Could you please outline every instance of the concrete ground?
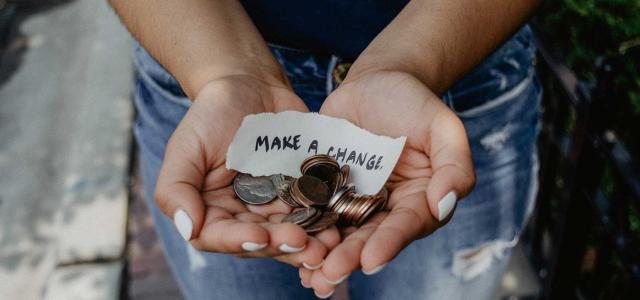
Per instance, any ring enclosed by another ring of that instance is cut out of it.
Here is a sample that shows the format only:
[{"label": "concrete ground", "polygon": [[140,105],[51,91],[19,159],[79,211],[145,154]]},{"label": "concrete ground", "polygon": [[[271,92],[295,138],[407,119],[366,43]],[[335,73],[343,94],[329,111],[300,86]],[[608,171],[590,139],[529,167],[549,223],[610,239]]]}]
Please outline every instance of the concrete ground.
[{"label": "concrete ground", "polygon": [[3,69],[3,81],[0,91],[0,299],[120,299],[122,275],[124,271],[128,191],[127,184],[130,161],[132,108],[130,98],[132,72],[130,58],[130,39],[104,1],[53,1],[49,7],[42,1],[31,13],[19,24],[18,33],[9,45],[10,57],[3,56],[3,64],[14,64],[15,69]]},{"label": "concrete ground", "polygon": [[[133,160],[131,129],[133,114],[130,98],[132,73],[130,57],[130,37],[104,1],[77,1],[51,0],[52,4],[36,9],[20,22],[17,36],[9,46],[11,56],[3,58],[0,78],[0,299],[181,299],[180,294],[162,255],[162,250],[153,230],[153,224],[142,199],[141,182]],[[514,256],[496,299],[536,295],[535,277],[519,249]],[[334,299],[347,299],[346,287],[342,286]]]}]

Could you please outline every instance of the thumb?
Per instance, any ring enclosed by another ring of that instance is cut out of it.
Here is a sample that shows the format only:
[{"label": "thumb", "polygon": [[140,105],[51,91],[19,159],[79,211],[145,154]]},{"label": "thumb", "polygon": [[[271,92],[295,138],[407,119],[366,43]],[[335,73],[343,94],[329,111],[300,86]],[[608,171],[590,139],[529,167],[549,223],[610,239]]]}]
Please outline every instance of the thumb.
[{"label": "thumb", "polygon": [[430,149],[425,149],[430,155],[433,170],[433,174],[427,190],[427,199],[431,213],[438,221],[444,221],[450,216],[458,200],[469,194],[475,184],[475,174],[468,139],[462,122],[455,114],[448,109],[444,109],[435,118],[430,131]]},{"label": "thumb", "polygon": [[173,220],[177,230],[184,239],[188,241],[196,237],[201,229],[204,217],[204,203],[200,193],[204,178],[205,168],[204,155],[199,152],[200,147],[193,144],[198,142],[184,133],[179,127],[169,141],[157,182],[154,198],[160,210],[167,216]]}]

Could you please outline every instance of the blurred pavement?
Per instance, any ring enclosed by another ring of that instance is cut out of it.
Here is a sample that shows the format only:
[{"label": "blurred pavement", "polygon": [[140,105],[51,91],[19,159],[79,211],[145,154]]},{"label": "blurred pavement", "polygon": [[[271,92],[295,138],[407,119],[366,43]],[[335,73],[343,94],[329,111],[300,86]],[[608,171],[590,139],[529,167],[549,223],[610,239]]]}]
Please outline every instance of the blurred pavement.
[{"label": "blurred pavement", "polygon": [[44,10],[28,17],[20,26],[27,48],[16,71],[0,88],[0,299],[116,299],[120,297],[124,260],[128,190],[126,185],[129,172],[129,154],[131,150],[131,134],[132,108],[129,100],[131,87],[130,38],[105,1],[74,1]]}]

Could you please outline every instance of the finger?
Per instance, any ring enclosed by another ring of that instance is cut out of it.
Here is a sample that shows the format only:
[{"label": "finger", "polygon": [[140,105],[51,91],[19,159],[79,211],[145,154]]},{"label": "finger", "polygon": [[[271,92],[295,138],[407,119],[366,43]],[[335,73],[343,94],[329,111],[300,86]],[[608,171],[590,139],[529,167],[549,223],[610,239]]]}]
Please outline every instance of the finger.
[{"label": "finger", "polygon": [[321,241],[328,250],[332,250],[333,249],[339,244],[341,240],[340,233],[335,225],[330,227],[316,234],[315,235],[316,238]]},{"label": "finger", "polygon": [[293,209],[292,207],[281,201],[276,198],[272,201],[267,204],[261,205],[246,205],[247,209],[250,211],[267,217],[272,214],[289,214]]},{"label": "finger", "polygon": [[368,239],[375,230],[378,225],[384,217],[385,213],[379,213],[362,226],[352,233],[330,252],[325,261],[321,270],[322,276],[317,278],[326,280],[323,282],[312,281],[312,285],[316,288],[320,287],[319,292],[328,292],[323,287],[327,285],[336,285],[343,281],[347,276],[360,267],[360,259],[363,247]]},{"label": "finger", "polygon": [[215,206],[226,210],[232,214],[236,214],[248,211],[246,206],[239,200],[236,197],[232,187],[228,186],[223,188],[210,191],[203,192],[202,196],[204,200],[205,205],[211,206]]},{"label": "finger", "polygon": [[[198,249],[212,252],[231,253],[253,252],[262,250],[269,245],[269,232],[262,225],[252,222],[244,222],[234,217],[226,210],[213,206],[206,208],[206,218],[201,232],[199,236],[191,241],[192,245]],[[248,218],[250,215],[244,215],[243,218]]]},{"label": "finger", "polygon": [[203,223],[204,213],[204,204],[200,192],[206,171],[205,166],[197,141],[193,140],[193,135],[183,132],[184,130],[178,129],[171,138],[168,144],[163,163],[158,178],[154,198],[160,210],[173,220],[180,235],[186,240],[190,240],[198,235]]},{"label": "finger", "polygon": [[279,255],[274,257],[277,260],[291,265],[299,268],[302,267],[306,268],[310,270],[314,270],[319,269],[322,265],[324,258],[327,253],[327,248],[317,239],[313,237],[310,237],[304,250],[295,253]]},{"label": "finger", "polygon": [[[340,233],[335,225],[328,228],[314,235],[314,237],[321,241],[324,246],[329,250],[333,249],[337,245],[340,243]],[[281,223],[282,219],[286,218],[286,214],[273,214],[268,217],[269,222],[274,223]]]},{"label": "finger", "polygon": [[288,254],[300,252],[306,248],[309,238],[305,231],[298,225],[291,223],[275,223],[271,222],[262,223],[263,228],[267,229],[270,239],[270,244],[265,250],[270,256],[274,256],[284,254]]},{"label": "finger", "polygon": [[439,221],[443,221],[450,216],[458,199],[468,195],[475,183],[475,174],[469,145],[463,124],[457,116],[447,109],[438,114],[435,118],[430,135],[431,142],[429,151],[434,172],[427,190],[427,195],[430,211]]},{"label": "finger", "polygon": [[250,212],[243,212],[233,215],[236,219],[240,221],[247,222],[260,223],[267,222],[267,220],[264,216]]},{"label": "finger", "polygon": [[[338,283],[336,284],[330,283],[323,273],[319,270],[314,270],[316,271],[312,271],[310,282],[311,287],[314,289],[314,292],[317,297],[323,299],[329,298],[334,292],[336,288]],[[345,276],[344,279],[345,279],[349,276]]]},{"label": "finger", "polygon": [[304,268],[299,268],[299,276],[301,280],[301,285],[306,288],[310,288],[312,287],[310,282],[313,271],[303,267]]},{"label": "finger", "polygon": [[438,225],[428,211],[426,198],[426,194],[423,189],[422,191],[406,196],[399,200],[395,199],[397,203],[367,240],[364,244],[360,261],[362,268],[364,274],[371,275],[377,273],[403,249],[411,242],[427,233],[436,229]]}]

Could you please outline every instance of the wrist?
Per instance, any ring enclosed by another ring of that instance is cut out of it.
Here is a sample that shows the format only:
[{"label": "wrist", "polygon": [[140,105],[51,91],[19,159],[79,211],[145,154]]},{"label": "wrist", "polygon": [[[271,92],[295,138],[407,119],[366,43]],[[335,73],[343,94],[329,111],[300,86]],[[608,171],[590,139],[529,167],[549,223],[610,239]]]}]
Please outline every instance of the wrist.
[{"label": "wrist", "polygon": [[193,71],[183,84],[183,89],[192,101],[201,93],[204,87],[212,85],[219,86],[229,82],[244,82],[273,87],[291,89],[286,75],[279,66],[274,70],[268,70],[257,68],[236,67],[216,66],[211,67],[204,67]]},{"label": "wrist", "polygon": [[266,111],[271,111],[279,104],[290,100],[291,95],[295,95],[290,86],[286,86],[282,83],[259,77],[253,74],[230,74],[222,77],[216,78],[204,83],[193,100],[194,102],[203,101],[213,105],[220,106],[235,107],[237,112],[254,113],[258,113]]},{"label": "wrist", "polygon": [[[443,66],[438,59],[426,59],[423,57],[417,57],[413,59],[410,55],[397,56],[392,53],[373,53],[370,51],[365,51],[354,63],[351,67],[344,81],[347,82],[355,80],[361,77],[376,73],[385,72],[398,72],[408,74],[418,79],[433,92],[439,95],[445,92],[448,87],[447,79],[442,76],[438,76],[438,74],[443,74]],[[422,56],[425,56],[424,51]]]}]

